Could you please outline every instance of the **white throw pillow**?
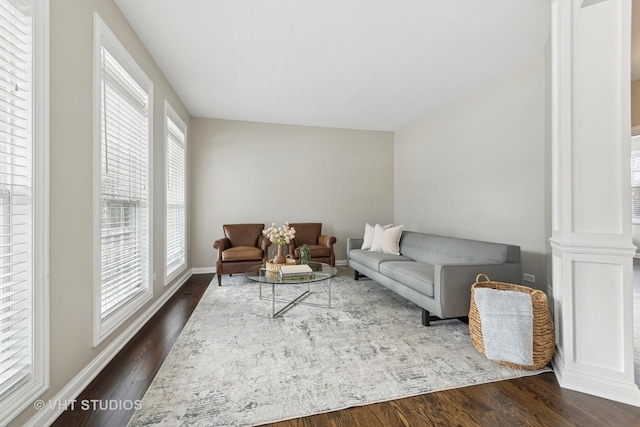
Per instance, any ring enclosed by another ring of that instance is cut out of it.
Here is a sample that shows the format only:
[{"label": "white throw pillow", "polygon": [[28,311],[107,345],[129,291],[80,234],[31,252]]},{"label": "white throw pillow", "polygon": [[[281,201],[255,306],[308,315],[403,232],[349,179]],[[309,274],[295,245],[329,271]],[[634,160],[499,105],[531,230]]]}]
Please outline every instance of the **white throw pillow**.
[{"label": "white throw pillow", "polygon": [[400,254],[399,243],[402,233],[403,225],[392,227],[385,229],[377,223],[374,229],[374,236],[372,244],[371,251],[389,253],[398,255]]},{"label": "white throw pillow", "polygon": [[[374,235],[375,226],[366,223],[365,228],[363,242],[361,249],[366,250],[370,250],[372,246]],[[392,223],[381,227],[386,230],[387,229],[391,227],[392,227]]]}]

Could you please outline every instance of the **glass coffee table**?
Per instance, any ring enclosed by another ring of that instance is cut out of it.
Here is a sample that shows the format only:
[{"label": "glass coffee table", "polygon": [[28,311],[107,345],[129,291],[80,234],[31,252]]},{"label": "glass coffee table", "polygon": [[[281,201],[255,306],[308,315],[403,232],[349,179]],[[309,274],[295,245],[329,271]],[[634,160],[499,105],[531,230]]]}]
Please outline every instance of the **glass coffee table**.
[{"label": "glass coffee table", "polygon": [[[311,262],[309,264],[313,272],[307,277],[303,278],[281,279],[279,272],[273,272],[268,270],[264,265],[252,267],[245,274],[247,278],[260,283],[259,298],[263,300],[271,300],[272,306],[272,317],[275,318],[280,316],[294,305],[300,304],[319,307],[331,308],[331,280],[337,273],[338,269],[325,263]],[[311,290],[311,283],[327,281],[327,304],[306,302],[303,300],[313,293]],[[276,289],[278,288],[302,284],[306,284],[306,290],[295,298],[291,299],[280,299],[276,297]],[[263,296],[263,284],[267,285],[271,285],[271,296]],[[286,303],[285,306],[276,311],[276,302]]]}]

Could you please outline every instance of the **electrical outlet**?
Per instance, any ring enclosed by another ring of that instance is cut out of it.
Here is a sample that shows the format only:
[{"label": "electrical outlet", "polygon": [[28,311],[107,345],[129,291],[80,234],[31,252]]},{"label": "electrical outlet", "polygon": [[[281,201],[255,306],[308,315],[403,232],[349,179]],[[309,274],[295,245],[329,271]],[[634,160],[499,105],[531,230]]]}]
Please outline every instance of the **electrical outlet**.
[{"label": "electrical outlet", "polygon": [[535,275],[527,273],[524,273],[523,276],[523,281],[525,281],[531,283],[535,283]]}]

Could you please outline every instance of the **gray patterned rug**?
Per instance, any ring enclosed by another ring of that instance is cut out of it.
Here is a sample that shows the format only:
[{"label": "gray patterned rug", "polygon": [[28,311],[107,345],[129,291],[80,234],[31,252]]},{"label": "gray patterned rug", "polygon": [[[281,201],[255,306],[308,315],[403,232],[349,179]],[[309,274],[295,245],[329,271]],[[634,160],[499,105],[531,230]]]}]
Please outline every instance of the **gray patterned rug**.
[{"label": "gray patterned rug", "polygon": [[[333,279],[332,308],[296,306],[277,319],[271,319],[271,302],[258,299],[258,285],[241,276],[224,276],[222,288],[212,283],[201,300],[143,399],[142,408],[134,414],[129,426],[238,426],[255,425],[442,390],[535,374],[543,371],[521,371],[504,367],[488,360],[476,351],[469,336],[467,325],[456,320],[434,322],[431,327],[422,327],[420,308],[370,280],[354,281],[349,267],[339,267],[339,274]],[[326,285],[315,285],[312,290],[326,290]],[[318,302],[327,295],[319,293]]]}]

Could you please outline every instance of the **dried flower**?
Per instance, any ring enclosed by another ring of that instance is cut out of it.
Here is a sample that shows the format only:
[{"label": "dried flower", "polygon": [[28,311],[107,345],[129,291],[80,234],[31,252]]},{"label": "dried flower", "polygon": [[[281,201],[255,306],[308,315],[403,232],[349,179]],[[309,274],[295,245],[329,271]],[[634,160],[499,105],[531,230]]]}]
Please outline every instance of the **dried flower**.
[{"label": "dried flower", "polygon": [[277,228],[275,222],[268,228],[263,230],[262,233],[272,242],[279,245],[289,244],[295,237],[295,228],[290,226],[288,222],[284,222],[286,223],[282,226]]}]

